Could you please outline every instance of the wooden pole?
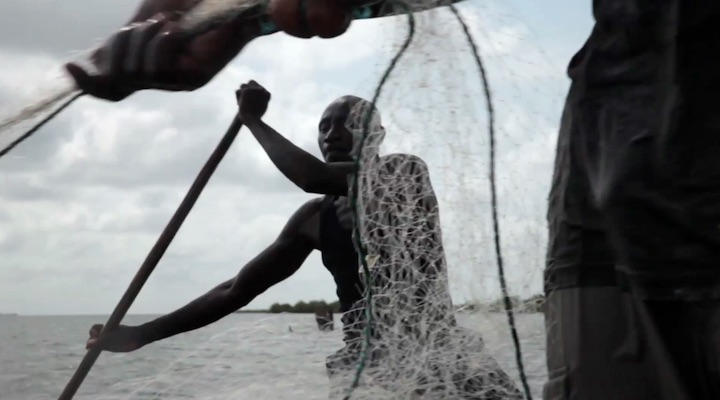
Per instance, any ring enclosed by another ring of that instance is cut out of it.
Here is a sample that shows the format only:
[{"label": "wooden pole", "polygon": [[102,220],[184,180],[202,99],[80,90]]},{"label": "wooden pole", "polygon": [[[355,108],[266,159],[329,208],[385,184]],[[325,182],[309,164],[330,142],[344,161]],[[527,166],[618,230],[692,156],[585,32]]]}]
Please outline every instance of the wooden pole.
[{"label": "wooden pole", "polygon": [[[103,328],[99,339],[101,343],[104,332],[110,332],[117,328],[149,277],[159,262],[213,174],[227,152],[242,126],[239,116],[236,116],[224,136],[199,173],[183,200],[152,248]],[[95,346],[88,351],[60,396],[57,400],[71,400],[101,353],[100,346]]]}]

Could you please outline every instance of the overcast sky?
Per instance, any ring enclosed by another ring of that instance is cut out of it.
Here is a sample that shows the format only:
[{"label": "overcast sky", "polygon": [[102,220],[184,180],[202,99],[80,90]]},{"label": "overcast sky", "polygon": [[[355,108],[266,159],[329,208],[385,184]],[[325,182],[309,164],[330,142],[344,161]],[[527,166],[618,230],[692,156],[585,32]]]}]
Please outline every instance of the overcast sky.
[{"label": "overcast sky", "polygon": [[[325,106],[340,95],[353,94],[370,98],[384,67],[407,31],[404,17],[355,23],[344,36],[331,40],[297,40],[281,34],[255,40],[211,85],[192,93],[142,92],[118,104],[84,98],[0,162],[0,311],[27,314],[109,314],[237,110],[233,91],[243,82],[254,78],[274,94],[266,121],[297,144],[317,155],[316,124]],[[514,293],[539,293],[545,241],[544,213],[558,121],[567,80],[565,70],[568,60],[584,41],[591,26],[589,1],[547,0],[540,6],[536,0],[472,0],[462,8],[480,45],[497,100],[499,165],[504,253]],[[399,151],[417,153],[430,164],[432,180],[439,197],[453,291],[456,300],[497,296],[496,266],[492,252],[487,189],[487,121],[478,73],[460,31],[447,10],[422,16],[415,45],[394,74],[379,105],[388,133],[384,152]],[[242,132],[134,305],[130,313],[164,313],[177,308],[230,277],[274,239],[291,213],[309,197],[294,187],[275,169],[249,133]],[[138,0],[79,1],[5,0],[0,20],[0,105],[2,109],[36,99],[50,77],[59,75],[59,65],[117,29],[136,7]],[[335,285],[315,253],[294,276],[258,297],[248,308],[268,307],[271,303],[318,299],[335,300]]]}]

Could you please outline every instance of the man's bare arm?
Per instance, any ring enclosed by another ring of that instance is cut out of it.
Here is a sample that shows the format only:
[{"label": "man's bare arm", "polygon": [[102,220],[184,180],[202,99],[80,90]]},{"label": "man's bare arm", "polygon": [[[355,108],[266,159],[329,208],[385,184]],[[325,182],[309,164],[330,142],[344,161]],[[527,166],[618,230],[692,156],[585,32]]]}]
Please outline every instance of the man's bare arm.
[{"label": "man's bare arm", "polygon": [[307,222],[317,213],[318,201],[312,200],[298,209],[288,222],[276,240],[266,249],[243,267],[236,277],[221,284],[180,309],[138,327],[139,334],[143,345],[181,333],[201,328],[214,322],[245,306],[267,289],[291,276],[297,271],[314,248],[313,244],[304,232]]},{"label": "man's bare arm", "polygon": [[138,90],[157,89],[176,91],[194,90],[205,85],[235,57],[245,45],[261,34],[259,19],[239,15],[219,25],[189,36],[178,28],[179,16],[200,4],[202,0],[144,0],[125,26],[110,36],[105,43],[92,54],[91,59],[97,71],[91,71],[77,63],[68,63],[65,67],[80,89],[93,96],[112,101],[120,101]]},{"label": "man's bare arm", "polygon": [[258,117],[244,116],[243,121],[263,148],[276,167],[290,180],[300,188],[308,193],[325,194],[342,196],[347,195],[348,190],[347,183],[347,177],[353,170],[353,162],[347,162],[327,164],[292,143]]}]

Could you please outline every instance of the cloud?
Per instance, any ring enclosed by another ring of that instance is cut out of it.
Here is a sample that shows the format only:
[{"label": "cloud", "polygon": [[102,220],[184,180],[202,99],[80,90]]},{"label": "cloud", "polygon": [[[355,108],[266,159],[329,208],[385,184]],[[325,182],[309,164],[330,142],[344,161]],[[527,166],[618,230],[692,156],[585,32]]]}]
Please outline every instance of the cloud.
[{"label": "cloud", "polygon": [[[109,313],[118,300],[233,117],[236,109],[234,91],[240,83],[254,78],[274,94],[266,120],[288,138],[317,156],[316,123],[325,106],[338,96],[352,93],[371,99],[380,76],[407,33],[405,18],[355,22],[348,33],[333,40],[301,40],[278,34],[255,40],[227,69],[204,88],[192,93],[142,92],[118,104],[89,99],[79,101],[0,162],[0,304],[9,311],[38,314]],[[385,87],[379,105],[389,132],[384,152],[405,151],[416,153],[427,161],[440,199],[454,291],[459,298],[492,297],[497,294],[496,270],[492,250],[487,174],[487,116],[477,68],[467,52],[468,46],[448,11],[418,15],[418,36]],[[563,69],[549,66],[523,24],[480,1],[461,6],[486,58],[497,102],[501,224],[513,289],[529,293],[539,290],[544,242],[544,204],[550,172],[560,96],[564,83]],[[243,129],[130,312],[144,313],[166,312],[182,305],[230,277],[273,240],[296,207],[313,197],[300,192],[277,171],[249,132]],[[0,19],[0,104],[5,108],[35,99],[60,73],[59,64],[117,28],[134,9],[134,4],[118,0],[100,3],[69,0],[59,4],[28,0],[8,3]],[[335,298],[335,287],[316,253],[296,275],[265,293],[249,307],[266,307],[275,302]],[[553,44],[566,53],[572,50],[563,44]]]},{"label": "cloud", "polygon": [[41,54],[58,58],[65,59],[98,43],[112,31],[126,22],[137,6],[135,2],[116,0],[108,0],[101,2],[81,2],[76,0],[67,2],[50,2],[42,0],[23,0],[23,1],[4,2],[2,22],[0,26],[0,46],[5,50],[20,52],[29,56]]}]

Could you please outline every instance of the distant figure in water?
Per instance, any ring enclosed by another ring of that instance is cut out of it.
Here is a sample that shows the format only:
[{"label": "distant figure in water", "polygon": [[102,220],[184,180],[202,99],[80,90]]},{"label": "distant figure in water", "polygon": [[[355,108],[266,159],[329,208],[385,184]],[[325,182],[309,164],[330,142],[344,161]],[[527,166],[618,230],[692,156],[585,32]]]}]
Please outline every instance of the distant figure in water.
[{"label": "distant figure in water", "polygon": [[[103,350],[118,352],[132,351],[159,340],[206,326],[245,306],[266,290],[294,274],[314,249],[320,251],[324,265],[333,276],[341,308],[345,346],[327,359],[327,367],[332,383],[339,372],[352,373],[358,363],[365,329],[364,280],[360,272],[359,257],[352,238],[353,217],[348,198],[348,179],[353,169],[354,157],[362,153],[356,136],[358,122],[350,118],[359,110],[370,110],[370,103],[355,96],[343,96],[332,102],[323,113],[318,124],[318,141],[325,163],[284,138],[261,119],[267,108],[271,94],[252,80],[238,91],[239,115],[279,170],[303,191],[324,195],[304,203],[291,217],[275,241],[242,268],[239,273],[180,309],[139,326],[121,326],[98,342],[101,325],[91,327],[87,348],[101,345]],[[443,353],[441,342],[457,331],[454,314],[447,285],[445,262],[439,228],[437,200],[432,192],[427,167],[421,158],[407,154],[394,154],[380,157],[376,153],[369,162],[375,163],[380,175],[400,171],[399,177],[410,191],[424,196],[404,218],[420,218],[424,230],[413,248],[397,249],[408,257],[412,271],[405,271],[411,281],[404,286],[418,288],[401,306],[407,309],[396,310],[397,304],[382,310],[382,317],[392,319],[395,311],[402,312],[392,326],[400,329],[384,329],[379,325],[372,325],[373,341],[383,343],[389,338],[413,346],[425,343],[437,353]],[[443,381],[442,385],[450,385],[458,400],[520,400],[522,396],[509,377],[493,360],[466,360],[467,349],[446,347],[453,365],[426,366],[429,372],[418,379],[429,379],[453,367],[453,381]],[[383,250],[393,227],[385,226],[374,229],[367,236],[368,250],[379,257],[371,271],[376,292],[384,290],[382,286],[399,268]],[[384,135],[378,111],[372,108],[373,126],[383,134],[373,139],[375,146],[380,144]],[[472,361],[480,361],[487,367],[477,371],[463,367]],[[382,349],[373,348],[371,363],[384,360]],[[405,361],[403,373],[415,372],[416,365]],[[392,211],[378,208],[376,215],[386,219]],[[429,318],[424,320],[404,319],[403,315],[423,315]],[[442,387],[429,387],[421,390],[447,391]],[[385,378],[383,383],[392,389],[392,378]],[[444,328],[445,334],[434,334]],[[387,368],[388,373],[395,373],[393,368]]]},{"label": "distant figure in water", "polygon": [[325,310],[317,310],[315,313],[315,319],[318,326],[319,330],[324,331],[332,331],[334,328],[334,322],[332,310],[329,307]]},{"label": "distant figure in water", "polygon": [[293,331],[293,330],[291,326],[288,326],[288,330],[291,334]]}]

